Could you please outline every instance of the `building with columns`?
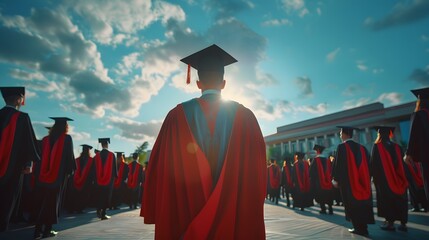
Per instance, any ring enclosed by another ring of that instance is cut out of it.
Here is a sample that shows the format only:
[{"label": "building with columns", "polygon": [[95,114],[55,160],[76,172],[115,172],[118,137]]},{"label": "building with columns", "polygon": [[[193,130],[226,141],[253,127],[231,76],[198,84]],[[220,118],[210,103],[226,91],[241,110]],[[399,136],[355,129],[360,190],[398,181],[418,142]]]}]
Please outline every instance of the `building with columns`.
[{"label": "building with columns", "polygon": [[290,156],[297,151],[306,153],[309,158],[314,152],[312,150],[315,144],[326,146],[324,153],[326,155],[333,154],[337,146],[341,141],[339,135],[340,129],[336,126],[352,126],[360,129],[359,131],[355,131],[353,139],[363,145],[370,151],[373,144],[377,136],[377,132],[373,127],[377,125],[394,126],[395,128],[394,137],[393,141],[405,147],[409,139],[410,117],[414,110],[416,102],[412,102],[385,108],[381,102],[374,103],[330,114],[299,122],[278,127],[276,133],[271,135],[265,136],[265,142],[268,149],[275,149],[281,154],[282,158],[286,156]]}]

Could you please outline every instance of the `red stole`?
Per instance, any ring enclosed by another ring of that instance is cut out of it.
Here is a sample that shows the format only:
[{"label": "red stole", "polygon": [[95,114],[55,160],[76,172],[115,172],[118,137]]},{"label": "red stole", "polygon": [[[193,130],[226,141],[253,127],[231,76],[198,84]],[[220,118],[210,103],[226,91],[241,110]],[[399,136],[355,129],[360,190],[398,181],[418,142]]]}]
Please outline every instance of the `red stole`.
[{"label": "red stole", "polygon": [[359,168],[356,166],[356,162],[355,157],[348,144],[349,143],[343,143],[346,149],[347,157],[347,167],[350,185],[352,192],[354,198],[358,200],[368,200],[371,195],[371,189],[369,171],[367,161],[367,157],[364,149],[361,145],[360,148],[362,159]]},{"label": "red stole", "polygon": [[155,223],[155,239],[265,239],[265,230],[263,218],[263,207],[267,178],[265,144],[257,122],[251,112],[242,107],[238,107],[226,156],[216,185],[212,185],[211,171],[207,158],[197,144],[188,126],[182,106],[180,105],[169,113],[164,122],[152,152],[146,175],[141,212],[145,223]]},{"label": "red stole", "polygon": [[74,174],[73,179],[74,187],[79,190],[81,190],[83,187],[90,172],[93,162],[93,158],[89,156],[88,155],[88,160],[83,170],[80,164],[81,157],[78,157],[76,160],[76,166],[77,168]]},{"label": "red stole", "polygon": [[61,163],[62,157],[65,138],[67,134],[63,134],[56,141],[51,149],[49,140],[49,136],[43,138],[42,143],[42,158],[40,172],[39,177],[39,181],[43,183],[54,183],[57,178]]},{"label": "red stole", "polygon": [[109,185],[111,181],[112,175],[113,158],[114,154],[110,152],[108,152],[107,159],[104,166],[102,164],[100,153],[97,153],[94,158],[95,159],[96,173],[97,184],[101,186],[105,186]]},{"label": "red stole", "polygon": [[303,163],[304,167],[303,171],[303,175],[301,175],[301,173],[299,169],[299,163],[297,164],[295,164],[295,169],[297,177],[298,184],[299,186],[300,192],[304,193],[310,191],[310,181],[309,173],[308,164],[305,160]]},{"label": "red stole", "polygon": [[411,161],[407,163],[408,168],[417,187],[422,188],[424,187],[424,183],[423,181],[421,169],[420,165],[415,163],[412,161]]},{"label": "red stole", "polygon": [[271,188],[276,189],[280,187],[281,178],[281,174],[280,169],[279,167],[275,165],[271,165],[268,169],[269,170],[270,186]]},{"label": "red stole", "polygon": [[123,178],[123,174],[125,166],[125,164],[122,160],[120,163],[120,165],[118,171],[118,175],[114,182],[114,188],[117,189],[121,186],[122,178]]},{"label": "red stole", "polygon": [[316,157],[314,160],[316,161],[319,179],[321,189],[325,190],[329,190],[332,189],[331,174],[331,163],[327,158],[326,163],[326,169],[327,170],[323,171],[323,166],[319,157]]},{"label": "red stole", "polygon": [[290,187],[294,186],[293,185],[293,183],[290,175],[290,171],[288,166],[284,166],[283,168],[285,173],[285,178],[286,182],[285,180],[287,186]]},{"label": "red stole", "polygon": [[20,112],[17,112],[12,115],[10,120],[6,127],[3,129],[0,140],[0,177],[4,176],[7,170],[9,164],[10,158],[11,153],[16,129],[17,120],[19,116]]},{"label": "red stole", "polygon": [[128,179],[127,184],[128,188],[132,189],[136,188],[138,183],[139,183],[139,174],[141,171],[141,166],[140,164],[136,162],[135,165],[134,169],[132,169],[132,162],[127,165],[129,166]]},{"label": "red stole", "polygon": [[377,143],[378,151],[380,154],[381,161],[389,188],[391,189],[393,193],[400,195],[404,194],[406,191],[408,186],[408,182],[406,178],[403,166],[401,157],[401,153],[398,145],[394,144],[396,152],[397,162],[396,166],[393,165],[392,157],[385,148],[382,143]]}]

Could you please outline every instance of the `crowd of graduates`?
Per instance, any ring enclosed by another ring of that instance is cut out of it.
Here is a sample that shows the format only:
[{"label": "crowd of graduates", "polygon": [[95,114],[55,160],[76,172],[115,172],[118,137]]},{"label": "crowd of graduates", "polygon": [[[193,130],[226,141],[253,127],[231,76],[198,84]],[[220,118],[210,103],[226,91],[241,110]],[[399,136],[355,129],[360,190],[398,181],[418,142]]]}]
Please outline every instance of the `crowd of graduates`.
[{"label": "crowd of graduates", "polygon": [[1,92],[6,104],[0,111],[0,124],[1,128],[0,151],[0,232],[8,230],[9,222],[24,222],[35,226],[34,239],[53,237],[58,233],[51,228],[58,220],[60,211],[64,210],[70,213],[83,213],[85,209],[95,208],[98,218],[105,220],[111,218],[105,213],[109,209],[117,209],[122,204],[127,204],[130,209],[136,209],[141,202],[147,161],[143,162],[146,154],[133,153],[130,158],[125,159],[123,151],[114,153],[109,150],[110,138],[98,138],[102,150],[93,149],[95,154],[91,154],[92,146],[85,144],[81,145],[82,151],[79,157],[75,157],[73,150],[73,139],[68,133],[69,123],[72,119],[65,117],[51,117],[54,122],[52,127],[46,127],[49,131],[47,135],[40,140],[36,139],[30,118],[26,113],[19,111],[20,107],[24,105],[25,87],[0,87]]},{"label": "crowd of graduates", "polygon": [[[425,192],[425,182],[427,178],[422,169],[427,159],[423,159],[422,164],[416,163],[417,157],[410,161],[413,148],[416,140],[411,138],[406,152],[393,140],[395,128],[390,126],[373,126],[377,133],[377,137],[370,152],[363,146],[353,140],[353,132],[359,128],[347,126],[337,126],[340,130],[340,137],[343,142],[337,146],[336,151],[327,155],[323,154],[325,147],[317,144],[313,147],[314,152],[307,154],[314,157],[305,158],[305,154],[301,152],[294,152],[293,162],[286,158],[280,168],[275,159],[271,158],[267,168],[267,198],[277,205],[281,195],[285,199],[287,207],[291,207],[290,193],[293,200],[291,208],[298,208],[302,211],[308,207],[314,206],[314,201],[320,205],[320,214],[333,214],[333,204],[344,206],[346,219],[352,222],[353,226],[349,231],[361,235],[368,235],[367,224],[374,224],[373,201],[372,191],[375,187],[377,215],[385,219],[380,228],[387,231],[407,231],[408,212],[428,212],[428,196]],[[425,128],[417,125],[413,114],[411,132],[423,132],[428,130],[427,119]],[[421,111],[423,99],[418,99],[416,111]],[[395,229],[394,222],[399,221],[400,225]],[[429,93],[429,88],[425,88],[425,93]],[[426,181],[426,192],[428,186]]]},{"label": "crowd of graduates", "polygon": [[[79,157],[74,157],[72,137],[68,133],[68,122],[74,120],[64,117],[51,117],[54,122],[47,135],[40,140],[36,139],[29,115],[18,110],[24,103],[25,89],[21,87],[0,87],[6,106],[0,110],[1,123],[0,145],[0,231],[6,231],[10,221],[24,220],[35,226],[34,238],[52,237],[57,234],[51,227],[58,222],[60,207],[71,213],[81,213],[88,208],[95,208],[97,216],[100,220],[110,219],[105,211],[116,209],[122,204],[127,204],[130,209],[136,209],[142,201],[143,188],[145,179],[146,162],[142,162],[143,157],[136,152],[126,159],[123,152],[114,153],[109,150],[110,138],[98,138],[102,148],[91,154],[92,146],[85,144],[81,145],[82,151]],[[389,231],[407,231],[409,203],[414,207],[411,211],[428,211],[428,159],[427,152],[429,108],[429,87],[414,92],[418,98],[416,110],[411,119],[410,140],[406,150],[393,141],[394,126],[373,126],[379,133],[370,151],[353,140],[353,133],[357,128],[349,126],[339,126],[342,143],[338,145],[335,152],[327,156],[323,155],[325,147],[321,145],[314,145],[315,155],[305,159],[305,153],[295,151],[293,159],[285,159],[281,168],[275,159],[270,159],[267,169],[267,198],[277,205],[281,196],[286,199],[287,207],[298,208],[303,211],[317,202],[320,206],[320,214],[333,214],[333,204],[344,206],[345,216],[353,225],[349,232],[368,236],[367,224],[374,224],[372,186],[375,186],[377,215],[385,219],[381,229]],[[396,229],[394,221],[399,221],[400,225]]]}]

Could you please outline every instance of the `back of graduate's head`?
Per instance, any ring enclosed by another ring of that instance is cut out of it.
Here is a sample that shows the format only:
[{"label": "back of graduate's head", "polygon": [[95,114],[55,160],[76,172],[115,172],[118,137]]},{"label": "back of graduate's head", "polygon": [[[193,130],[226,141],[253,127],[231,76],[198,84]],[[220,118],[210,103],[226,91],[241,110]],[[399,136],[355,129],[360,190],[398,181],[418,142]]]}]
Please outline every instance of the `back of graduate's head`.
[{"label": "back of graduate's head", "polygon": [[102,147],[103,148],[108,148],[108,144],[110,143],[110,138],[99,138],[98,140]]},{"label": "back of graduate's head", "polygon": [[0,89],[2,96],[4,100],[7,105],[21,107],[19,106],[24,105],[25,91],[25,87],[0,87]]},{"label": "back of graduate's head", "polygon": [[198,75],[199,79],[197,82],[198,87],[203,90],[208,89],[223,89],[225,85],[224,74],[224,67],[238,61],[226,52],[221,48],[214,44],[206,48],[190,55],[180,60],[188,65],[188,75],[187,80],[189,84],[190,78],[190,67],[194,68],[198,71]]},{"label": "back of graduate's head", "polygon": [[59,136],[63,134],[67,134],[69,129],[68,121],[72,121],[74,120],[66,117],[49,117],[55,121],[53,125],[49,131],[49,136],[54,138],[55,139]]},{"label": "back of graduate's head", "polygon": [[412,90],[411,91],[415,96],[417,98],[415,111],[417,112],[418,111],[422,109],[429,109],[429,87],[425,88]]}]

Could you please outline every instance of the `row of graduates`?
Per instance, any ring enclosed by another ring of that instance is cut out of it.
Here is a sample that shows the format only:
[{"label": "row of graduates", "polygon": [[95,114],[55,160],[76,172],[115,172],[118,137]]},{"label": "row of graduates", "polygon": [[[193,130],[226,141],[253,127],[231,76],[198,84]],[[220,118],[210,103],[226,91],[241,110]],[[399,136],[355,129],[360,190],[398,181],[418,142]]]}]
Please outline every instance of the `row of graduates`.
[{"label": "row of graduates", "polygon": [[[67,187],[64,198],[63,207],[68,213],[83,213],[85,208],[97,207],[97,202],[100,202],[97,190],[96,175],[96,169],[93,163],[93,158],[90,154],[91,146],[84,144],[82,147],[82,154],[76,159],[77,169],[73,174],[69,176]],[[137,153],[132,154],[131,160],[125,158],[123,152],[116,152],[116,163],[117,175],[114,181],[109,204],[109,210],[118,210],[120,205],[124,204],[128,205],[130,209],[136,209],[142,198],[143,188],[143,184],[145,176],[145,167],[146,163],[141,164]],[[103,220],[108,218],[109,216],[101,214],[97,211],[98,217]],[[96,149],[94,152],[97,153]]]},{"label": "row of graduates", "polygon": [[294,162],[291,166],[285,161],[281,170],[273,158],[268,168],[267,190],[271,200],[277,203],[280,196],[280,188],[285,189],[287,206],[290,206],[289,193],[293,196],[293,207],[304,208],[313,206],[313,199],[320,204],[320,214],[326,214],[326,204],[329,209],[329,214],[333,214],[333,200],[344,202],[347,221],[351,221],[354,227],[351,232],[363,235],[368,235],[366,224],[374,224],[374,219],[372,207],[371,176],[376,192],[377,215],[386,219],[381,229],[391,231],[395,230],[394,223],[397,219],[401,223],[397,230],[407,231],[406,224],[408,220],[408,191],[410,197],[410,201],[413,207],[412,211],[427,211],[428,200],[425,194],[424,184],[421,166],[411,161],[402,161],[403,152],[400,146],[391,141],[395,127],[379,126],[374,127],[378,132],[378,136],[372,148],[370,155],[366,148],[352,140],[354,127],[339,126],[341,130],[340,135],[344,142],[337,147],[336,156],[325,157],[321,153],[325,150],[323,146],[315,145],[313,149],[317,152],[315,157],[305,161],[304,154],[299,152],[295,153]]},{"label": "row of graduates", "polygon": [[[338,195],[338,191],[332,187],[331,179],[332,165],[331,160],[321,155],[324,149],[322,145],[315,145],[313,149],[318,153],[314,158],[306,160],[304,152],[296,152],[294,155],[294,160],[292,164],[289,161],[285,160],[282,167],[278,166],[275,159],[271,159],[267,171],[267,193],[271,201],[277,204],[280,197],[280,190],[286,199],[287,208],[291,206],[290,197],[293,199],[292,208],[300,208],[301,212],[306,208],[314,205],[313,199],[320,204],[321,209],[320,214],[333,214],[333,201],[342,202]],[[326,208],[328,206],[328,213]]]},{"label": "row of graduates", "polygon": [[[93,193],[92,198],[96,199],[94,204],[97,209],[98,216],[102,219],[108,219],[105,209],[112,207],[111,198],[117,176],[125,176],[124,172],[128,171],[131,176],[126,179],[128,185],[136,185],[136,189],[140,186],[141,176],[140,165],[133,163],[127,165],[129,170],[125,170],[123,163],[118,168],[115,154],[108,150],[109,138],[98,139],[103,149],[95,154],[92,159],[89,155],[89,146],[84,145],[82,155],[76,160],[73,151],[73,141],[68,132],[70,118],[62,117],[51,117],[55,122],[49,130],[49,134],[40,141],[36,139],[29,115],[24,112],[20,111],[20,107],[25,103],[25,87],[0,87],[2,96],[6,104],[0,111],[0,226],[0,232],[7,231],[13,212],[24,213],[28,216],[28,220],[35,225],[34,238],[55,236],[56,232],[52,230],[52,225],[58,222],[59,211],[66,193],[67,186],[72,186],[70,191],[79,195],[79,191],[91,189]],[[137,198],[133,205],[137,206]],[[134,175],[134,171],[140,173]],[[122,177],[120,182],[124,181]]]}]

